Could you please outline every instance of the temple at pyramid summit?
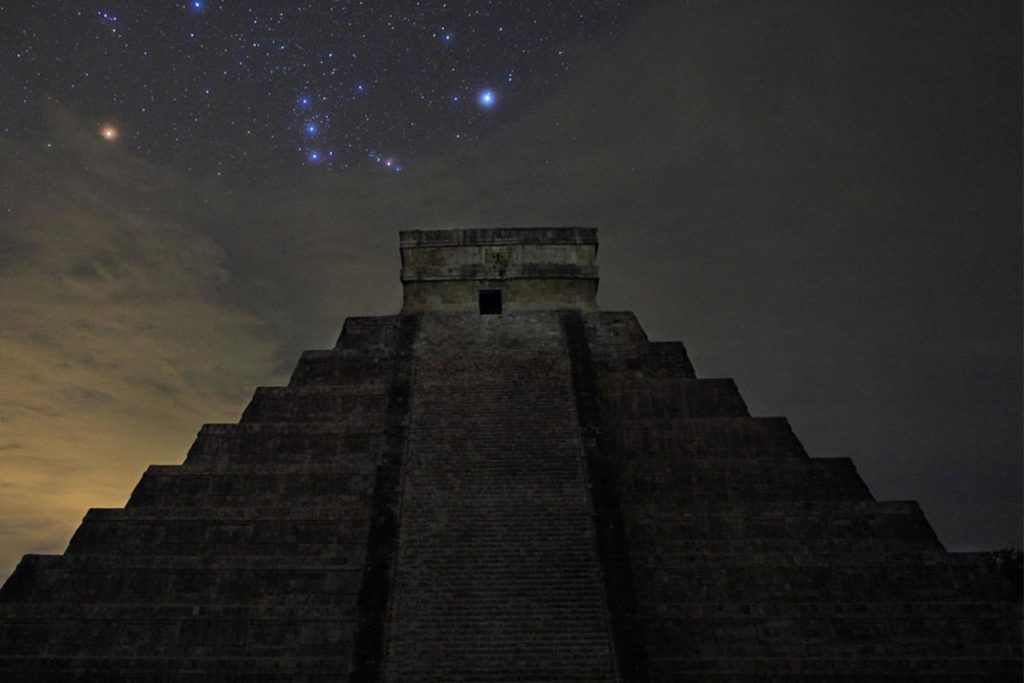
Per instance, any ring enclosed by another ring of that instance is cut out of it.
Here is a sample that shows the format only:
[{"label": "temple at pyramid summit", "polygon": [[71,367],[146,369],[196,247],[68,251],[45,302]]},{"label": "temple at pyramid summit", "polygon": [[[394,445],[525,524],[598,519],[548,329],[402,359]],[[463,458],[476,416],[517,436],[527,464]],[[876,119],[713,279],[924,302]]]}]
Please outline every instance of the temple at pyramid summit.
[{"label": "temple at pyramid summit", "polygon": [[258,388],[237,423],[203,425],[181,466],[150,466],[123,508],[89,510],[63,555],[26,555],[0,591],[0,681],[628,681],[873,680],[1021,681],[1022,651],[1020,578],[986,554],[947,553],[915,502],[877,502],[847,458],[809,458],[784,417],[752,417],[732,379],[697,378],[681,342],[650,342],[633,314],[598,308],[597,231],[586,227],[412,231],[400,233],[404,306],[396,316],[348,318],[334,348],[303,352],[287,386]]}]

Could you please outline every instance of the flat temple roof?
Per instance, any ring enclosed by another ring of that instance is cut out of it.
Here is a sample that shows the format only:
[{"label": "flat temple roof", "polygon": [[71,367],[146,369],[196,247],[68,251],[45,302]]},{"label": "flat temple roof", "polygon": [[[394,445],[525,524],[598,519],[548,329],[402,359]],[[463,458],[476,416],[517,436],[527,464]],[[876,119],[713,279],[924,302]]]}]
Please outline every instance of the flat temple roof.
[{"label": "flat temple roof", "polygon": [[400,247],[405,248],[451,246],[530,244],[542,245],[547,244],[590,244],[597,245],[597,229],[585,227],[536,227],[532,228],[494,228],[419,230],[400,231]]}]

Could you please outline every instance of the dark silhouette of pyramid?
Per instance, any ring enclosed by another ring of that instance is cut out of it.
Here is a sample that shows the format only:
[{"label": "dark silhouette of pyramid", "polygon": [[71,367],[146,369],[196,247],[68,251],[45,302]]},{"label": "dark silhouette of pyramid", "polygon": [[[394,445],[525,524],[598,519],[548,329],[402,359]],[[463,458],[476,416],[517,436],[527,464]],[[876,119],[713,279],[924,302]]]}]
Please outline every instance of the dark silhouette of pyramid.
[{"label": "dark silhouette of pyramid", "polygon": [[61,556],[26,555],[0,592],[0,680],[349,680],[354,681],[1021,680],[1020,585],[986,554],[947,554],[915,502],[876,502],[848,459],[809,459],[784,418],[751,417],[732,379],[697,379],[681,343],[649,342],[633,314],[597,309],[596,230],[559,228],[405,232],[401,235],[405,300],[400,316],[347,319],[335,349],[304,352],[287,387],[260,387],[237,424],[204,424],[182,466],[150,466],[123,509],[92,509]]}]

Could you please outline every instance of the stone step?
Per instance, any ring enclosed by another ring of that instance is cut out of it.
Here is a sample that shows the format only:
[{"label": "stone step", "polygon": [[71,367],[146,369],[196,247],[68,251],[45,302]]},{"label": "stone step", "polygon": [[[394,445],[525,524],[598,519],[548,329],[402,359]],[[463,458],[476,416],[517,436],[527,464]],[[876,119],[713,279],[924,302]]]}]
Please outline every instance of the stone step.
[{"label": "stone step", "polygon": [[669,683],[712,681],[719,683],[737,683],[758,680],[771,680],[825,683],[829,681],[893,681],[958,683],[962,681],[1021,681],[1021,660],[1019,656],[991,657],[936,655],[919,657],[870,656],[871,644],[866,642],[859,652],[852,652],[842,656],[801,657],[783,656],[748,657],[740,656],[714,656],[702,658],[675,656],[651,656],[650,669],[653,680]]},{"label": "stone step", "polygon": [[725,620],[809,620],[836,619],[840,620],[909,619],[922,615],[932,618],[955,619],[968,616],[988,619],[992,618],[1012,616],[1020,611],[1020,605],[1014,601],[900,602],[868,602],[853,600],[844,602],[700,602],[672,603],[668,605],[664,615],[671,615],[671,619],[685,622]]},{"label": "stone step", "polygon": [[314,562],[309,557],[253,556],[206,557],[200,556],[82,555],[53,556],[25,555],[0,593],[5,602],[126,602],[179,603],[189,601],[202,603],[286,601],[290,603],[355,601],[362,572],[362,563],[343,556],[321,557]]},{"label": "stone step", "polygon": [[630,475],[622,477],[621,494],[624,501],[648,502],[668,508],[685,508],[720,502],[745,502],[798,500],[841,501],[874,500],[852,462],[849,458],[820,459],[672,459],[660,457],[635,460],[623,467]]},{"label": "stone step", "polygon": [[670,378],[695,378],[696,376],[684,345],[680,342],[652,342],[641,345],[641,369],[644,375],[649,377]]},{"label": "stone step", "polygon": [[[903,658],[964,656],[998,659],[1014,656],[1017,645],[1011,641],[1012,634],[1005,633],[1001,642],[988,642],[971,633],[963,633],[954,620],[909,614],[903,622],[899,619],[821,619],[776,626],[749,620],[702,620],[661,623],[657,629],[674,636],[675,654],[682,657],[710,657],[725,650],[732,657],[750,658],[763,657],[792,657],[796,658],[845,657],[852,659],[861,656]],[[963,614],[959,618],[971,620],[980,631],[989,632],[1005,624],[1009,614],[986,619],[970,614]]]},{"label": "stone step", "polygon": [[637,559],[634,565],[640,601],[664,604],[691,602],[843,602],[854,598],[870,602],[975,602],[1010,600],[1013,591],[996,569],[978,561],[964,562],[950,556],[928,562],[917,554],[903,553],[871,558],[857,555],[819,557],[807,555],[775,554],[744,556],[707,557],[687,563],[670,563],[653,558]]},{"label": "stone step", "polygon": [[855,552],[841,552],[826,554],[818,554],[800,550],[794,552],[772,549],[761,553],[745,554],[741,553],[708,555],[695,553],[686,555],[681,554],[672,556],[652,555],[635,558],[638,566],[672,567],[687,571],[701,571],[711,566],[727,568],[760,566],[773,568],[824,568],[841,570],[857,567],[873,568],[882,565],[894,568],[950,568],[953,572],[964,568],[975,569],[979,559],[964,562],[955,555],[936,549],[914,550],[903,550],[887,553],[870,554]]},{"label": "stone step", "polygon": [[150,656],[200,656],[237,657],[314,656],[328,650],[340,654],[351,648],[351,634],[354,624],[354,609],[335,606],[333,615],[322,615],[299,606],[277,611],[277,616],[269,617],[263,609],[225,611],[213,606],[196,606],[150,604],[144,613],[139,609],[122,610],[120,605],[81,605],[48,618],[29,615],[16,617],[6,614],[0,624],[0,649],[7,657],[45,652],[47,656],[74,655],[85,645],[92,651],[102,650],[112,657],[133,655],[141,651]]},{"label": "stone step", "polygon": [[608,378],[617,377],[682,378],[695,379],[695,374],[685,348],[681,342],[640,342],[620,353],[598,355],[593,358],[593,365],[600,375]]},{"label": "stone step", "polygon": [[[81,544],[67,550],[67,554],[82,557],[120,555],[126,557],[150,556],[171,557],[199,555],[213,553],[229,557],[288,557],[324,558],[341,557],[351,562],[357,561],[364,552],[367,528],[340,530],[326,529],[319,532],[302,529],[295,534],[297,541],[262,541],[259,537],[247,539],[246,530],[238,533],[233,529],[214,528],[207,532],[207,536],[178,542],[171,541],[119,540],[120,546],[101,541]],[[148,538],[159,538],[162,528],[151,529],[139,525]],[[337,536],[338,540],[319,540],[324,536]],[[104,531],[106,539],[114,534]],[[305,535],[313,540],[302,540]]]},{"label": "stone step", "polygon": [[381,429],[359,430],[343,422],[323,423],[280,422],[207,424],[202,427],[189,451],[185,465],[214,468],[245,464],[259,465],[280,464],[312,465],[331,463],[351,458],[368,457],[376,459],[382,444]]},{"label": "stone step", "polygon": [[299,475],[332,476],[363,476],[374,473],[375,463],[369,458],[348,457],[325,463],[250,463],[246,462],[211,465],[197,464],[169,465],[149,465],[144,475],[166,478],[215,477],[213,478],[259,476],[286,477]]},{"label": "stone step", "polygon": [[635,314],[629,311],[601,311],[582,314],[592,354],[596,357],[606,355],[613,355],[645,343],[649,343],[646,333],[640,324]]},{"label": "stone step", "polygon": [[65,683],[69,680],[88,681],[136,681],[149,680],[172,681],[236,681],[284,683],[295,681],[324,683],[342,680],[347,676],[349,659],[347,652],[331,648],[330,654],[322,653],[304,657],[263,657],[175,656],[159,657],[145,656],[103,657],[46,656],[21,658],[0,656],[0,678],[7,683]]},{"label": "stone step", "polygon": [[758,503],[718,503],[702,508],[666,510],[664,506],[653,504],[625,506],[629,538],[657,547],[660,538],[711,539],[848,539],[883,538],[918,543],[939,543],[916,501],[859,501],[825,502],[766,501]]},{"label": "stone step", "polygon": [[711,656],[724,650],[734,657],[793,656],[812,658],[845,655],[895,656],[948,655],[970,652],[973,656],[1005,657],[1019,651],[1021,639],[1020,627],[1020,605],[1008,601],[976,603],[896,602],[886,603],[658,603],[656,617],[648,623],[649,643],[655,650],[671,648],[675,655],[687,657]]},{"label": "stone step", "polygon": [[781,417],[731,417],[727,418],[661,418],[638,420],[630,419],[608,420],[618,457],[627,461],[647,458],[651,455],[662,455],[670,459],[703,458],[806,458],[807,454],[786,419]]},{"label": "stone step", "polygon": [[330,621],[338,618],[338,605],[322,602],[301,603],[229,602],[214,604],[198,604],[193,601],[150,603],[85,603],[76,602],[22,602],[0,603],[0,620],[23,622],[50,622],[65,619],[104,619],[112,621],[179,621],[198,617],[209,620],[246,621],[262,620],[277,621],[297,616],[310,621]]},{"label": "stone step", "polygon": [[350,558],[342,556],[324,556],[322,562],[311,563],[307,557],[279,557],[258,555],[227,557],[210,557],[202,555],[187,555],[168,557],[134,557],[122,558],[112,555],[52,555],[30,554],[24,556],[15,573],[22,568],[33,571],[103,572],[119,570],[128,565],[139,570],[168,571],[258,571],[306,573],[349,573],[354,570]]},{"label": "stone step", "polygon": [[394,347],[398,328],[399,316],[382,316],[380,317],[350,317],[345,320],[335,348],[342,349],[378,350],[384,353],[390,353]]},{"label": "stone step", "polygon": [[583,315],[594,367],[601,374],[622,372],[639,376],[660,377],[695,377],[686,349],[681,342],[650,342],[634,314],[627,312],[603,312]]},{"label": "stone step", "polygon": [[231,466],[215,469],[191,466],[150,466],[132,493],[126,507],[160,506],[164,507],[189,505],[217,507],[222,506],[250,506],[271,505],[286,499],[295,504],[316,504],[318,498],[330,503],[361,501],[371,495],[375,474],[375,464],[364,457],[361,462],[350,460],[343,464],[307,466],[288,465],[284,466],[258,465]]},{"label": "stone step", "polygon": [[360,556],[366,541],[368,505],[362,517],[354,519],[260,519],[260,510],[254,510],[248,518],[225,519],[137,518],[88,515],[73,536],[66,552],[70,555],[88,554],[209,555],[290,555]]},{"label": "stone step", "polygon": [[851,553],[880,554],[913,551],[941,550],[942,546],[933,536],[911,539],[869,536],[854,538],[829,537],[821,538],[764,538],[718,539],[665,538],[659,534],[648,534],[644,536],[633,534],[634,547],[638,552],[653,553],[669,562],[693,556],[746,555],[765,553],[807,553],[825,555]]},{"label": "stone step", "polygon": [[303,352],[289,382],[289,386],[305,386],[312,385],[341,386],[366,390],[386,391],[390,383],[392,371],[394,365],[389,353],[383,353],[378,348],[372,351],[345,348],[329,350],[308,350]]},{"label": "stone step", "polygon": [[330,423],[361,431],[379,431],[383,426],[387,397],[386,391],[349,391],[342,387],[314,386],[294,387],[258,387],[252,399],[242,415],[240,422],[246,423],[287,422],[313,422]]},{"label": "stone step", "polygon": [[[500,653],[492,648],[466,651],[474,657],[472,664],[453,663],[449,666],[418,669],[401,666],[388,666],[389,680],[406,681],[422,681],[462,683],[548,683],[558,682],[599,683],[616,681],[614,674],[606,669],[590,664],[591,655],[587,653],[574,657],[567,654],[562,660],[562,666],[546,666],[542,663],[524,664],[522,655]],[[495,662],[492,667],[483,668],[479,665],[481,661]],[[507,664],[502,664],[502,659],[507,660]]]},{"label": "stone step", "polygon": [[749,415],[746,405],[739,392],[734,380],[727,378],[703,379],[614,377],[608,378],[599,378],[597,382],[601,397],[601,411],[602,419],[613,421],[621,420],[659,418],[738,417],[744,417]]},{"label": "stone step", "polygon": [[315,522],[327,522],[366,519],[368,515],[367,506],[361,503],[353,504],[288,505],[286,501],[279,501],[277,505],[254,508],[244,507],[225,507],[202,509],[188,506],[131,508],[92,508],[87,512],[86,519],[94,518],[109,520],[125,519],[138,520],[159,520],[164,519],[197,520],[201,521],[214,520],[244,522],[258,520],[309,520]]}]

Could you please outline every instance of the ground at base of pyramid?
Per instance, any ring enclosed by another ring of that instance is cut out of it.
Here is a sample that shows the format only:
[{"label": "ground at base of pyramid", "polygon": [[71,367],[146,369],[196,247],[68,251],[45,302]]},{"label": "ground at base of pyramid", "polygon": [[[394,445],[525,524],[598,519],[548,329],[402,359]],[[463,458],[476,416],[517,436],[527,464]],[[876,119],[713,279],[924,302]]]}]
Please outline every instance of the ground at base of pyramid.
[{"label": "ground at base of pyramid", "polygon": [[810,458],[784,418],[751,416],[732,379],[697,378],[681,342],[650,342],[634,315],[597,308],[596,230],[581,228],[410,231],[401,233],[404,303],[400,315],[347,319],[335,348],[303,353],[287,387],[259,387],[238,423],[203,425],[182,466],[150,466],[123,508],[89,510],[63,556],[26,555],[0,592],[0,680],[493,681],[973,680],[1022,680],[1020,571],[989,553],[947,553],[916,503],[876,501],[848,458]]}]

